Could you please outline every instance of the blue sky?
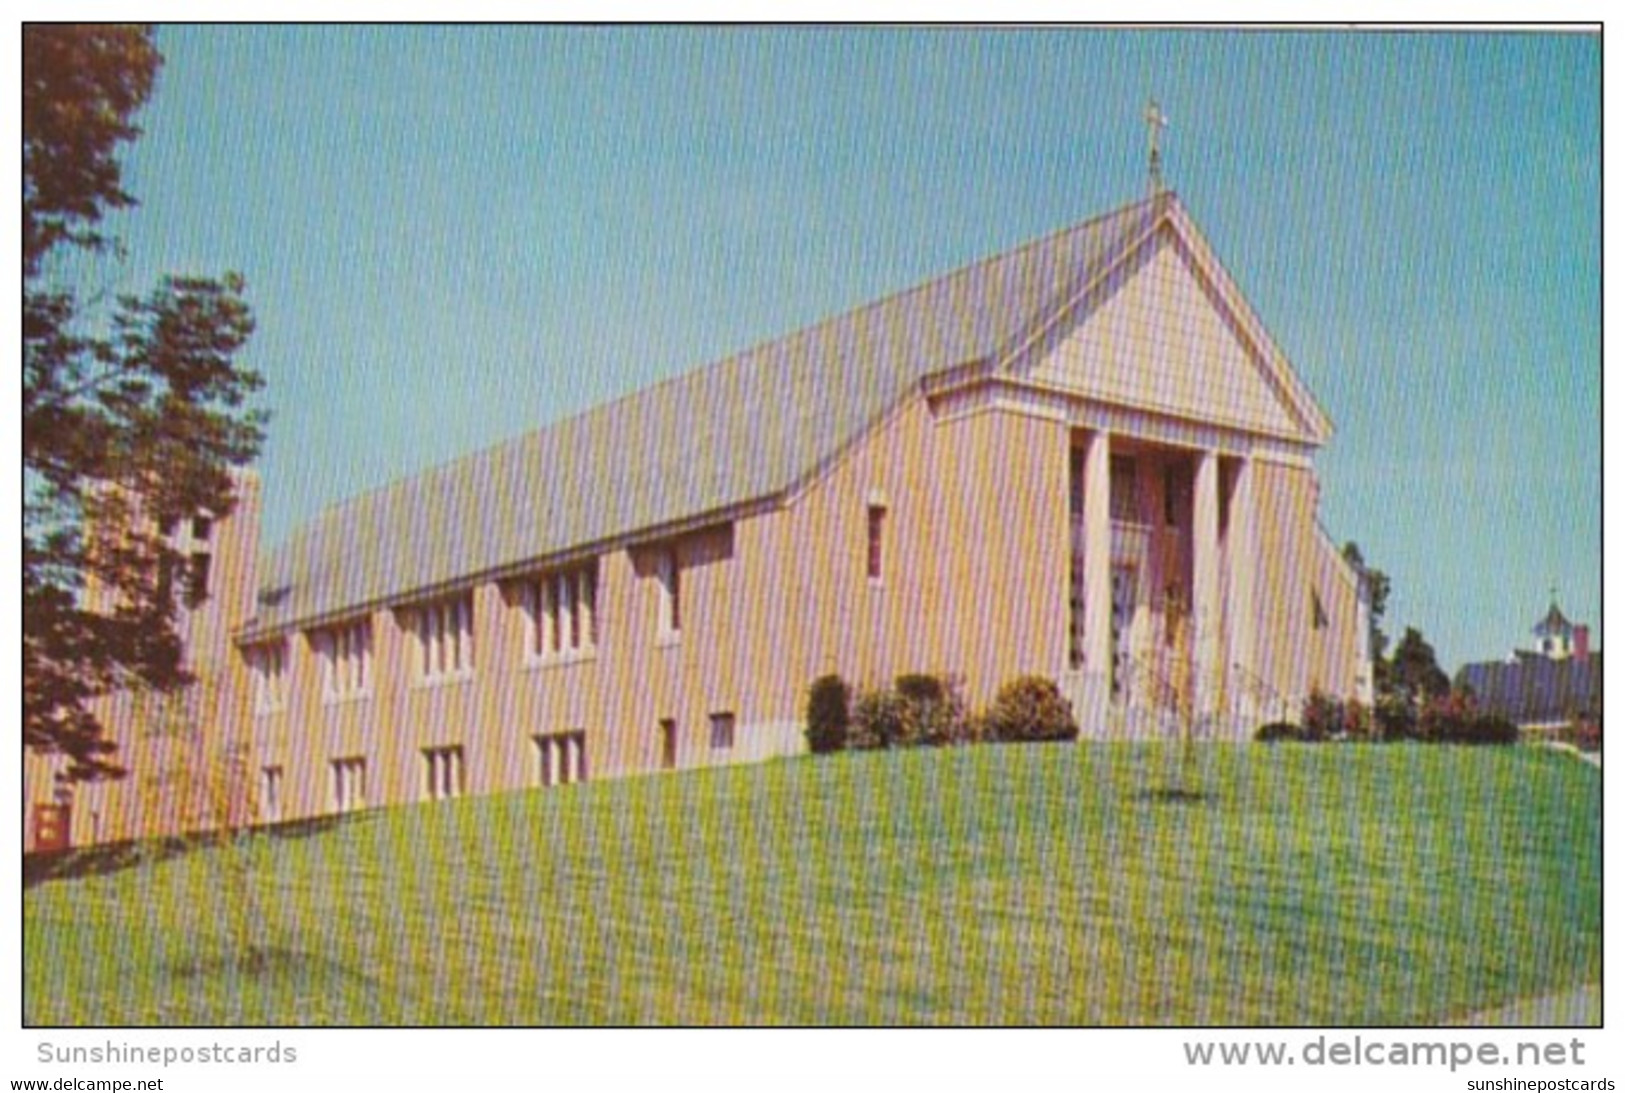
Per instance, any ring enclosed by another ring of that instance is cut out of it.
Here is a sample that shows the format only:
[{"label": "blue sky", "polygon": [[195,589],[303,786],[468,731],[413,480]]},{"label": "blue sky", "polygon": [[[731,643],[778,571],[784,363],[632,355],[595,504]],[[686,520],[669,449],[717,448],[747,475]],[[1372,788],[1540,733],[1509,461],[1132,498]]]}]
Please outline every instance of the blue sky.
[{"label": "blue sky", "polygon": [[273,422],[263,460],[267,546],[328,503],[503,439],[1137,198],[1145,191],[1143,103],[1156,95],[1173,122],[1165,135],[1166,175],[1338,428],[1320,460],[1323,523],[1393,577],[1388,631],[1419,625],[1447,665],[1506,653],[1544,610],[1551,585],[1573,619],[1601,622],[1601,42],[1592,36],[1535,34],[466,28],[368,29],[205,27],[161,30],[167,64],[126,172],[142,208],[118,221],[129,256],[100,261],[88,277],[106,288],[141,288],[163,271],[245,273],[260,326],[247,358],[266,375]]}]

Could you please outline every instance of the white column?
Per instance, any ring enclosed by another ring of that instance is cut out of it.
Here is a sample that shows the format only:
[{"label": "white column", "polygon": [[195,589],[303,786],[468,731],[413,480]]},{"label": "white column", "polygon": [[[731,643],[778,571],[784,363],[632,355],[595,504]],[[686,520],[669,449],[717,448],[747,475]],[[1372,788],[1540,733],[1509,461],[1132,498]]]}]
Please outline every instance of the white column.
[{"label": "white column", "polygon": [[1198,453],[1195,471],[1192,528],[1192,609],[1193,705],[1198,717],[1213,712],[1217,696],[1218,628],[1221,619],[1218,536],[1219,501],[1218,480],[1218,458],[1212,450]]},{"label": "white column", "polygon": [[1257,658],[1256,631],[1256,575],[1259,556],[1259,546],[1253,461],[1245,458],[1238,465],[1230,502],[1227,551],[1229,563],[1229,630],[1224,666],[1240,665],[1232,674],[1234,684],[1231,690],[1242,723],[1237,730],[1250,734],[1259,719],[1258,688],[1263,677]]},{"label": "white column", "polygon": [[1098,430],[1090,439],[1085,457],[1084,478],[1084,666],[1100,689],[1102,712],[1105,697],[1109,695],[1109,675],[1111,668],[1111,594],[1110,558],[1111,544],[1110,503],[1110,433]]}]

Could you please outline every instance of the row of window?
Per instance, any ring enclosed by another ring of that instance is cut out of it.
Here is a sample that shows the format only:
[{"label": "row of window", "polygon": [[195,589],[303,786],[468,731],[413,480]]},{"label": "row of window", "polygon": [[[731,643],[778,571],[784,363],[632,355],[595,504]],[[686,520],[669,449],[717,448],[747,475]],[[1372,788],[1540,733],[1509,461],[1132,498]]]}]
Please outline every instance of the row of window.
[{"label": "row of window", "polygon": [[[597,560],[534,577],[519,587],[519,600],[525,618],[527,660],[534,663],[574,659],[594,653],[599,642],[598,565]],[[475,664],[473,592],[465,592],[410,608],[404,615],[415,645],[414,676],[419,683],[436,683],[471,677]],[[372,636],[369,618],[312,631],[311,643],[320,664],[323,699],[331,702],[363,697],[371,694]],[[279,639],[249,648],[246,655],[254,679],[255,710],[265,714],[283,708],[287,692],[287,659],[285,643]],[[657,640],[668,643],[680,635],[683,624],[682,565],[674,547],[655,556],[654,574],[658,589]],[[866,572],[871,583],[880,583],[883,573],[886,505],[871,503],[867,509]]]},{"label": "row of window", "polygon": [[159,598],[178,602],[186,608],[194,610],[202,606],[210,597],[211,577],[211,555],[205,552],[196,552],[177,558],[166,556],[161,559],[157,570],[158,592]]},{"label": "row of window", "polygon": [[597,567],[595,562],[543,576],[524,585],[521,598],[526,620],[526,649],[530,659],[537,660],[590,652],[597,644]]},{"label": "row of window", "polygon": [[[370,693],[371,657],[371,627],[369,622],[359,621],[315,632],[313,642],[320,667],[323,700],[333,701],[363,696]],[[280,649],[278,655],[279,674],[282,661]]]},{"label": "row of window", "polygon": [[[213,522],[211,517],[201,514],[191,518],[188,525],[191,539],[197,542],[207,542],[212,535]],[[177,517],[171,516],[158,520],[158,533],[166,539],[174,539],[181,525]]]},{"label": "row of window", "polygon": [[[595,562],[541,576],[522,586],[520,598],[525,617],[527,660],[538,663],[590,654],[598,642],[597,566]],[[414,645],[414,678],[420,683],[440,683],[471,677],[475,664],[473,592],[463,593],[416,606],[404,614]],[[368,696],[371,692],[372,656],[372,625],[368,618],[314,630],[310,640],[320,666],[323,699],[330,702]],[[283,709],[287,693],[287,652],[283,639],[254,645],[245,652],[254,682],[255,711],[265,713]],[[661,599],[658,634],[663,638],[675,637],[681,630],[680,571],[675,551],[667,551],[660,575]]]},{"label": "row of window", "polygon": [[471,592],[420,606],[411,613],[410,626],[415,638],[416,650],[416,678],[423,682],[438,682],[467,677],[472,673],[474,665],[473,621],[473,598]]},{"label": "row of window", "polygon": [[[543,788],[587,781],[586,732],[574,731],[533,735],[532,785]],[[446,745],[422,749],[422,799],[430,802],[462,797],[467,789],[464,746]],[[348,756],[330,760],[331,789],[330,808],[342,814],[367,808],[367,764],[364,756]],[[261,818],[271,824],[283,818],[283,766],[272,765],[261,768]],[[727,712],[710,714],[710,744],[713,751],[729,751],[735,746],[735,714]],[[664,718],[658,723],[662,766],[669,769],[677,766],[678,742],[676,721]]]},{"label": "row of window", "polygon": [[180,557],[165,557],[159,569],[158,574],[160,597],[177,599],[185,608],[196,610],[210,598],[212,558],[207,550],[213,527],[212,517],[199,515],[190,519],[184,527],[176,516],[158,520],[158,533]]}]

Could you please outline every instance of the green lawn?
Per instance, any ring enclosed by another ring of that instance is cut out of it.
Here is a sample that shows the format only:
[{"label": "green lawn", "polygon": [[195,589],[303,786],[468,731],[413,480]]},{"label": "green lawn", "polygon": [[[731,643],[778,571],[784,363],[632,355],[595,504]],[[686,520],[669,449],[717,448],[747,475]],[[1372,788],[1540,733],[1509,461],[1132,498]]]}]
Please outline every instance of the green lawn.
[{"label": "green lawn", "polygon": [[1199,755],[1199,802],[1146,792],[1168,784],[1172,755],[1151,745],[1010,746],[804,759],[381,811],[306,838],[256,839],[254,876],[272,952],[264,969],[248,974],[234,958],[222,897],[227,859],[215,848],[110,874],[47,882],[25,893],[25,1021],[32,1024],[712,1023],[1401,1024],[1434,1021],[1601,978],[1600,772],[1548,750],[1349,746],[1206,747]]}]

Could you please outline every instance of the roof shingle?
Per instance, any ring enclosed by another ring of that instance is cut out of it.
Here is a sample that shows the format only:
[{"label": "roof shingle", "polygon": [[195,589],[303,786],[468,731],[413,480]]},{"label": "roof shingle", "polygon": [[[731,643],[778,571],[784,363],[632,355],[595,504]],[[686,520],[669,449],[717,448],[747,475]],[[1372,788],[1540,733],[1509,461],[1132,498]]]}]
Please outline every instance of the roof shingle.
[{"label": "roof shingle", "polygon": [[241,635],[245,640],[384,603],[404,601],[437,587],[781,495],[825,465],[899,403],[932,371],[1004,357],[1150,230],[1172,194],[1128,206],[594,409],[335,505],[298,529],[261,563],[260,611]]}]

